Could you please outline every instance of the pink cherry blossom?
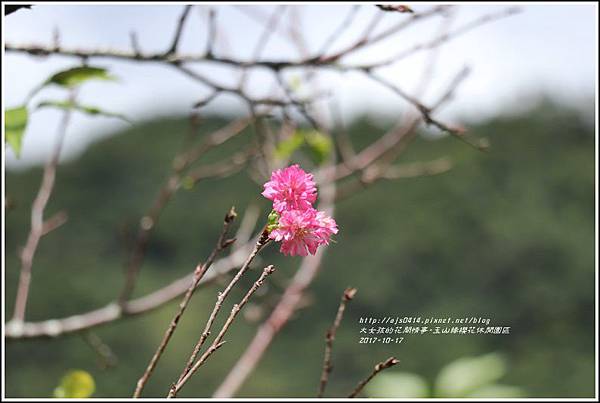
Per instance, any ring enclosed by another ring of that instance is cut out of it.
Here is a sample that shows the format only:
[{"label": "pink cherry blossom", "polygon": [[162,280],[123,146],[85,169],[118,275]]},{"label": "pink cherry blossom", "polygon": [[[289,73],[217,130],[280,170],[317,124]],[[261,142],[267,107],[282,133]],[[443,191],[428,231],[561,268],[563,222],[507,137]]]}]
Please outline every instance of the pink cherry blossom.
[{"label": "pink cherry blossom", "polygon": [[286,168],[277,170],[272,173],[270,181],[264,184],[264,189],[262,195],[273,201],[273,209],[279,213],[288,210],[303,210],[312,208],[312,204],[316,199],[317,195],[317,191],[312,174],[307,173],[296,164]]},{"label": "pink cherry blossom", "polygon": [[307,256],[308,253],[314,255],[320,245],[328,245],[331,235],[338,232],[337,224],[334,219],[328,216],[323,211],[317,211],[313,207],[303,210],[287,210],[282,212],[279,218],[278,227],[270,232],[269,237],[274,240],[282,242],[280,250],[284,255],[299,256]]}]

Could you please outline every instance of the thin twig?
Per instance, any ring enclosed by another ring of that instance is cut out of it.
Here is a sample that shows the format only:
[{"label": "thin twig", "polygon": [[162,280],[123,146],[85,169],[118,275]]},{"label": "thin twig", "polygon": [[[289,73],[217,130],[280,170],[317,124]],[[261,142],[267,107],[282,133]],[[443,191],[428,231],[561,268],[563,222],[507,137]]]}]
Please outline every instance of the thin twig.
[{"label": "thin twig", "polygon": [[[258,40],[254,48],[251,56],[251,60],[259,60],[262,54],[272,35],[276,32],[278,24],[284,13],[286,6],[284,5],[280,5],[276,7],[271,16],[265,25],[263,31]],[[243,90],[246,83],[248,69],[243,69],[237,87]]]},{"label": "thin twig", "polygon": [[486,14],[463,25],[450,32],[441,34],[429,41],[416,44],[405,50],[381,62],[376,62],[364,67],[371,68],[376,68],[388,66],[415,54],[425,50],[432,49],[452,40],[474,29],[491,22],[504,18],[509,17],[521,12],[521,9],[517,7],[510,7],[506,9],[495,13]]},{"label": "thin twig", "polygon": [[324,356],[323,365],[318,394],[317,397],[323,397],[324,392],[329,379],[329,375],[332,370],[331,358],[331,354],[336,333],[341,323],[347,302],[353,299],[357,290],[354,288],[346,288],[343,293],[333,324],[327,332],[325,338],[326,344]]},{"label": "thin twig", "polygon": [[248,270],[252,261],[258,254],[270,241],[265,227],[257,241],[254,248],[247,258],[247,259],[233,278],[223,291],[218,293],[216,302],[203,331],[192,352],[185,366],[176,383],[179,384],[192,368],[196,358],[205,341],[208,337],[212,326],[222,306],[225,299],[229,294],[232,289],[239,280]]},{"label": "thin twig", "polygon": [[165,53],[166,56],[171,55],[176,53],[183,29],[183,27],[191,9],[193,5],[186,5],[177,23],[176,28],[175,34],[173,38],[172,43],[168,50]]},{"label": "thin twig", "polygon": [[263,269],[262,273],[258,279],[248,291],[239,303],[234,305],[229,316],[211,345],[186,374],[176,385],[171,388],[168,397],[175,397],[176,395],[190,378],[198,369],[216,350],[222,343],[222,339],[237,315],[255,292],[264,282],[267,277],[275,271],[274,266],[270,265]]},{"label": "thin twig", "polygon": [[205,54],[209,56],[213,55],[214,51],[214,47],[216,40],[217,31],[216,22],[216,8],[210,7],[208,11],[208,31],[207,36],[206,49]]},{"label": "thin twig", "polygon": [[385,361],[378,363],[374,368],[371,374],[366,378],[360,382],[358,384],[353,391],[349,394],[348,398],[353,398],[357,396],[361,392],[365,385],[369,382],[379,373],[384,370],[394,366],[400,362],[395,357],[390,357]]},{"label": "thin twig", "polygon": [[159,345],[145,371],[138,381],[133,396],[135,398],[139,398],[152,373],[172,336],[194,292],[205,273],[212,264],[218,253],[233,243],[234,239],[227,239],[228,230],[231,224],[237,215],[233,206],[225,216],[222,231],[216,245],[204,263],[198,264],[194,272],[194,277],[192,282],[180,304],[178,310],[169,325]]},{"label": "thin twig", "polygon": [[343,36],[343,34],[347,29],[351,27],[354,20],[361,6],[358,4],[354,4],[350,9],[348,13],[341,23],[331,34],[324,42],[319,50],[318,55],[322,55],[326,53],[336,40]]},{"label": "thin twig", "polygon": [[[383,40],[401,31],[419,21],[425,20],[433,16],[438,15],[444,12],[448,6],[446,5],[442,5],[433,7],[421,13],[414,13],[408,18],[390,27],[376,35],[370,37],[361,36],[357,41],[332,55],[323,57],[318,60],[323,63],[331,63],[339,60],[343,57],[365,47],[370,46]],[[368,27],[366,33],[370,34],[375,24],[380,17],[377,16]]]}]

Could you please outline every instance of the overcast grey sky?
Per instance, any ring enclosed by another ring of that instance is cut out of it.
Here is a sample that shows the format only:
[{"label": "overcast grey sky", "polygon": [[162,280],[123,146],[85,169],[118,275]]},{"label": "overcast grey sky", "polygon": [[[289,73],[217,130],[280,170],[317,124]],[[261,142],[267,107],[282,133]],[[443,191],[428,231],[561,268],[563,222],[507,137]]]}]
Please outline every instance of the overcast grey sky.
[{"label": "overcast grey sky", "polygon": [[[504,110],[525,108],[531,95],[547,94],[570,103],[593,101],[596,83],[597,37],[597,4],[561,3],[522,5],[520,14],[496,21],[467,33],[445,45],[439,56],[431,91],[424,99],[431,99],[465,64],[472,68],[472,74],[460,89],[454,103],[439,116],[453,122],[486,118]],[[129,33],[136,30],[142,51],[159,51],[167,48],[183,5],[170,3],[166,5],[76,5],[44,4],[12,14],[3,20],[4,41],[11,44],[51,44],[54,27],[59,28],[62,47],[130,49]],[[108,59],[94,59],[90,64],[106,67],[121,80],[115,83],[96,82],[85,84],[80,92],[81,102],[124,114],[135,121],[170,114],[185,114],[195,102],[207,93],[207,89],[170,68],[158,64],[125,62]],[[394,115],[406,106],[395,94],[357,74],[326,74],[319,81],[337,97],[346,117],[365,111]],[[77,59],[57,56],[42,58],[6,52],[3,62],[3,99],[6,107],[17,106],[23,102],[28,92],[51,74],[79,63]],[[223,30],[216,51],[222,55],[248,59],[263,28],[251,15],[259,14],[269,16],[277,6],[272,4],[239,6],[217,4],[217,20]],[[345,16],[351,4],[332,4],[290,5],[282,11],[282,26],[288,26],[293,15],[300,15],[299,28],[305,33],[308,46],[314,53]],[[9,169],[38,163],[46,158],[51,147],[60,115],[57,111],[41,110],[33,114],[24,139],[21,159],[17,161],[10,149],[6,150],[6,165]],[[64,157],[75,158],[89,143],[127,125],[116,119],[76,115],[67,134]],[[434,36],[440,25],[439,18],[418,25],[349,58],[349,62],[380,60]],[[184,29],[181,44],[181,52],[200,53],[205,47],[207,5],[199,5],[193,9]],[[425,65],[425,54],[410,57],[384,71],[385,77],[411,92]],[[478,4],[466,3],[456,7],[450,30],[485,14],[506,8],[507,4]],[[332,51],[356,40],[377,10],[373,5],[364,4],[344,36],[334,44]],[[273,35],[264,52],[264,58],[299,57],[284,35]],[[199,66],[198,70],[224,83],[234,83],[238,76],[226,68]],[[249,88],[257,94],[263,94],[272,86],[267,74],[258,71],[251,75]],[[242,104],[230,97],[221,97],[210,108],[218,112],[238,109]],[[35,96],[33,104],[43,99],[65,98],[63,90],[50,88]],[[394,13],[387,13],[377,32],[407,16]],[[416,2],[413,7],[417,12],[432,6]]]}]

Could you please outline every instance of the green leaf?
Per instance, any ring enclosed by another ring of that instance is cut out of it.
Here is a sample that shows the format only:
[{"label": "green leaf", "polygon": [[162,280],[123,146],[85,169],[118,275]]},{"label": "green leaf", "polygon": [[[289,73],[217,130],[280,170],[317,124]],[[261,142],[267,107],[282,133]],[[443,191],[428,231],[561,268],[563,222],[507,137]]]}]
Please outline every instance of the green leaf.
[{"label": "green leaf", "polygon": [[65,110],[71,109],[74,110],[91,115],[97,115],[109,117],[113,117],[121,119],[129,123],[131,123],[128,118],[121,114],[110,112],[104,111],[96,107],[92,106],[88,106],[79,104],[72,101],[42,101],[37,105],[36,109],[47,107],[52,107]]},{"label": "green leaf", "polygon": [[289,137],[278,144],[274,153],[275,157],[280,160],[288,159],[298,148],[304,144],[304,136],[302,132],[298,131]]},{"label": "green leaf", "polygon": [[274,210],[273,210],[269,213],[268,217],[267,230],[269,233],[275,229],[277,229],[279,225],[279,214]]},{"label": "green leaf", "polygon": [[71,88],[93,79],[98,80],[116,80],[116,77],[109,74],[107,69],[98,67],[86,66],[80,66],[65,70],[57,73],[52,76],[46,81],[45,85],[50,84],[54,84],[69,88]]},{"label": "green leaf", "polygon": [[54,389],[54,398],[88,398],[95,392],[95,383],[93,377],[87,372],[83,370],[71,370],[61,380],[60,384]]},{"label": "green leaf", "polygon": [[438,375],[435,386],[436,397],[464,397],[477,389],[490,384],[496,381],[504,375],[506,371],[506,364],[504,359],[499,353],[492,353],[481,356],[460,358],[454,361],[443,368]]},{"label": "green leaf", "polygon": [[5,140],[11,147],[18,159],[20,156],[21,148],[23,136],[28,122],[28,109],[24,106],[17,107],[5,110]]},{"label": "green leaf", "polygon": [[312,130],[313,131],[306,132],[304,137],[309,148],[310,154],[316,164],[320,165],[328,159],[333,149],[333,143],[329,137],[318,131]]},{"label": "green leaf", "polygon": [[366,394],[372,398],[425,398],[430,397],[430,392],[426,381],[421,377],[415,374],[404,372],[397,372],[391,373],[381,373],[369,383],[365,387]]}]

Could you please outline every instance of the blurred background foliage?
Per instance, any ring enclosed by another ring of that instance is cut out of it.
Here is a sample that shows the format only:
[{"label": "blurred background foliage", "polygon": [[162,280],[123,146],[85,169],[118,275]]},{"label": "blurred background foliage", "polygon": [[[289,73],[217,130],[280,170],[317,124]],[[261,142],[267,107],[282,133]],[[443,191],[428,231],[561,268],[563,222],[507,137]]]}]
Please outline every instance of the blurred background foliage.
[{"label": "blurred background foliage", "polygon": [[[528,397],[591,397],[594,393],[594,121],[568,108],[542,101],[537,108],[468,126],[472,134],[487,136],[493,146],[488,154],[478,152],[451,138],[432,139],[422,136],[401,156],[399,163],[448,157],[454,168],[437,176],[382,182],[339,203],[335,216],[341,229],[336,242],[329,247],[320,273],[295,318],[283,329],[238,395],[248,397],[313,397],[317,392],[324,348],[324,336],[333,319],[341,293],[348,285],[359,289],[337,334],[333,354],[333,369],[326,396],[346,396],[357,382],[368,374],[375,363],[394,354],[402,363],[387,371],[364,392],[371,396],[402,396],[410,390],[429,396],[451,396],[476,392],[469,379],[500,397],[502,390]],[[70,221],[41,241],[34,263],[27,320],[40,320],[75,314],[102,306],[117,297],[124,279],[123,266],[138,223],[163,181],[188,129],[188,119],[176,117],[143,123],[91,146],[79,159],[59,166],[56,188],[46,214],[65,209]],[[76,368],[89,372],[95,381],[94,397],[130,396],[177,306],[174,302],[154,312],[94,329],[92,335],[71,335],[53,340],[13,341],[6,342],[6,397],[50,397],[67,371]],[[257,204],[266,217],[270,203],[260,196],[260,187],[243,172],[227,178],[201,182],[189,190],[181,189],[164,212],[151,240],[135,295],[144,295],[191,271],[212,249],[226,211],[233,204],[240,213]],[[181,397],[209,397],[249,342],[261,320],[268,314],[299,263],[299,258],[283,258],[272,245],[264,252],[229,303],[239,298],[265,264],[274,263],[279,269],[228,333],[227,342],[183,390]],[[401,344],[358,344],[361,316],[489,316],[492,325],[512,327],[510,335],[407,335]],[[6,215],[6,316],[12,312],[19,267],[17,253],[29,230],[29,207],[41,180],[41,167],[22,172],[6,171],[6,193],[12,204]],[[179,372],[202,328],[221,282],[198,290],[143,395],[163,397]],[[357,145],[367,144],[394,123],[363,116],[347,127]],[[97,336],[110,347],[118,360],[107,367],[84,339]],[[203,159],[204,164],[237,150],[253,135],[248,129],[248,136],[240,136]],[[230,120],[222,116],[203,119],[200,130],[206,134]],[[307,169],[314,168],[304,146],[292,155]],[[456,389],[456,373],[468,387]],[[484,365],[491,375],[479,380]],[[310,142],[310,136],[295,140]]]}]

